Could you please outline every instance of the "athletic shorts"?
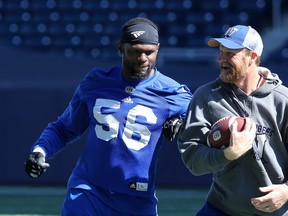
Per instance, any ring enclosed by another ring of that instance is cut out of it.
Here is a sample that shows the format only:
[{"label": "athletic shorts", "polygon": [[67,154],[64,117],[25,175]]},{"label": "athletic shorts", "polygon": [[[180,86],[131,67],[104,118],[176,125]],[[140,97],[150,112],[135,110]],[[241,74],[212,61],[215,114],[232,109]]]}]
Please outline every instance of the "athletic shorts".
[{"label": "athletic shorts", "polygon": [[229,215],[221,211],[213,206],[207,202],[205,204],[196,215],[197,216],[229,216]]},{"label": "athletic shorts", "polygon": [[[114,209],[107,205],[98,198],[98,196],[86,190],[79,188],[73,188],[68,190],[67,195],[62,206],[62,216],[117,216],[137,216],[130,214],[121,212],[115,209]],[[158,216],[156,215],[150,215],[153,216]]]}]

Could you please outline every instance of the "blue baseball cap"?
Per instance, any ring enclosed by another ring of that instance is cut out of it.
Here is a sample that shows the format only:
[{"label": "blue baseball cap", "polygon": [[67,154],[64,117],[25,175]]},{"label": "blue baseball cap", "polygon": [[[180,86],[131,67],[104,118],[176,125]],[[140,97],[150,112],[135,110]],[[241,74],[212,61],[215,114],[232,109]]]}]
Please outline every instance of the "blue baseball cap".
[{"label": "blue baseball cap", "polygon": [[208,44],[208,46],[215,47],[221,45],[229,49],[237,49],[246,48],[248,49],[256,52],[258,56],[261,56],[263,49],[263,43],[261,37],[257,31],[250,26],[239,25],[235,25],[237,26],[230,27],[225,33],[223,38],[213,38],[209,39]]}]

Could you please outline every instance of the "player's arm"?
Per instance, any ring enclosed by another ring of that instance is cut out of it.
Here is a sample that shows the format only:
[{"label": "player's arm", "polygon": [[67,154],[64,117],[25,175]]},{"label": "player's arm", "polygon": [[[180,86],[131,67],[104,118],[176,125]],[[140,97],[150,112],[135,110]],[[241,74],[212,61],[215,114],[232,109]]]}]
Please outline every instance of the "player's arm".
[{"label": "player's arm", "polygon": [[180,85],[171,90],[172,91],[171,95],[166,98],[170,108],[170,116],[172,113],[172,117],[167,118],[162,128],[162,132],[164,136],[164,138],[170,141],[171,141],[175,138],[179,131],[185,117],[188,106],[192,97],[192,94],[187,86],[183,85]]},{"label": "player's arm", "polygon": [[67,108],[57,121],[52,122],[44,129],[39,138],[34,145],[32,149],[31,153],[25,162],[25,170],[28,175],[32,177],[36,178],[42,175],[46,170],[49,166],[49,164],[45,162],[45,158],[51,158],[65,147],[67,143],[70,143],[79,138],[89,125],[89,117],[86,105],[80,100],[79,91],[79,87]]}]

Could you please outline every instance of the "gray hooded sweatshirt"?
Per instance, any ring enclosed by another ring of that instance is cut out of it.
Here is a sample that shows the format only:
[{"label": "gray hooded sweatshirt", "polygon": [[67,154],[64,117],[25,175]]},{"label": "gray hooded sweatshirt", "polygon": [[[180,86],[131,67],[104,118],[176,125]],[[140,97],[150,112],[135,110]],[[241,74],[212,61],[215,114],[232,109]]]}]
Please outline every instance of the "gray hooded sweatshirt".
[{"label": "gray hooded sweatshirt", "polygon": [[[288,204],[283,205],[279,210],[269,214],[258,210],[251,204],[251,198],[262,196],[266,194],[259,191],[259,187],[267,186],[273,184],[280,184],[288,180],[288,89],[282,83],[277,74],[273,74],[267,69],[263,68],[259,68],[259,72],[266,80],[265,84],[254,91],[249,95],[247,95],[235,85],[226,83],[218,79],[197,89],[190,103],[184,124],[178,136],[178,146],[184,163],[191,173],[197,176],[206,174],[213,173],[213,179],[211,187],[206,200],[215,207],[228,214],[233,216],[280,215],[288,215]],[[223,149],[214,148],[207,146],[207,135],[213,124],[218,120],[228,116],[235,116],[250,117],[256,124],[257,131],[255,140],[253,144],[253,148],[237,159],[233,161],[227,160],[223,153]]]}]

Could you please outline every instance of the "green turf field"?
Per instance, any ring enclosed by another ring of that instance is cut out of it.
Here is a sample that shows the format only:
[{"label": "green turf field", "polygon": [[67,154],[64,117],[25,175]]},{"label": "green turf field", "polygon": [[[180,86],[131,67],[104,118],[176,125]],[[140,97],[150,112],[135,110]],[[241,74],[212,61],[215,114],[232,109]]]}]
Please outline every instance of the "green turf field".
[{"label": "green turf field", "polygon": [[[2,216],[7,215],[28,216],[40,216],[38,215],[53,216],[60,215],[60,208],[67,190],[62,187],[38,187],[0,186],[0,215]],[[159,211],[159,216],[193,216],[198,209],[203,205],[208,189],[172,189],[162,188],[157,190],[157,195],[159,199],[159,203],[158,207]]]}]

